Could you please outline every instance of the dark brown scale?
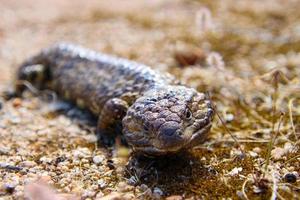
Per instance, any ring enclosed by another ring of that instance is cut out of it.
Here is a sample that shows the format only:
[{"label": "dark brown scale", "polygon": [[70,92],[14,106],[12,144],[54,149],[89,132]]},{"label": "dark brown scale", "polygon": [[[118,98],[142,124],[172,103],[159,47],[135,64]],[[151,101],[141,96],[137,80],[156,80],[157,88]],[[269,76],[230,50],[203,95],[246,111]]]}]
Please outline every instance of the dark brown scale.
[{"label": "dark brown scale", "polygon": [[[97,128],[98,135],[103,143],[109,144],[118,132],[122,131],[128,143],[137,151],[150,155],[162,155],[179,151],[199,144],[205,137],[210,128],[213,114],[210,102],[204,95],[191,88],[181,85],[170,75],[156,72],[149,67],[132,61],[102,54],[73,45],[63,43],[54,46],[29,59],[22,64],[18,73],[18,79],[30,81],[35,86],[40,89],[52,89],[65,99],[76,102],[78,106],[87,108],[99,117]],[[25,88],[17,84],[16,91],[20,94]],[[187,118],[186,110],[191,112]],[[200,126],[198,120],[203,121]],[[122,130],[116,128],[121,126]]]}]

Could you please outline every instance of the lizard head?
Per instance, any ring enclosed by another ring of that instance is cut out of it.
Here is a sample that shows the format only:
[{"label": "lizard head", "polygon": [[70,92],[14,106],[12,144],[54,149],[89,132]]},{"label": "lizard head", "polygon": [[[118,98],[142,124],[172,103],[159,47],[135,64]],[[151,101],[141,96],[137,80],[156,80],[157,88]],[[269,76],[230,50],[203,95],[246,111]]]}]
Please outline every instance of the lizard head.
[{"label": "lizard head", "polygon": [[146,92],[142,97],[138,98],[134,104],[129,108],[125,117],[123,120],[123,131],[126,139],[135,151],[141,152],[147,155],[163,155],[177,152],[181,150],[190,148],[202,142],[205,138],[210,129],[213,117],[213,110],[210,102],[203,93],[199,93],[194,89],[183,86],[165,86],[167,87],[154,88]]}]

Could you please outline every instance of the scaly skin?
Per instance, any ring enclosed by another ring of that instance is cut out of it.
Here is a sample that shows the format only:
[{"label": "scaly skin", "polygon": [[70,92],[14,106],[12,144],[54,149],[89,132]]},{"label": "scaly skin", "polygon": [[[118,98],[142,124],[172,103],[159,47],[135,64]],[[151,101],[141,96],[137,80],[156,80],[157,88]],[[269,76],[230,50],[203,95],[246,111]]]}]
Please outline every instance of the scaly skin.
[{"label": "scaly skin", "polygon": [[[119,131],[120,126],[128,144],[132,146],[133,150],[148,155],[164,155],[191,148],[204,140],[211,126],[213,115],[213,110],[210,102],[203,93],[199,93],[194,89],[181,85],[170,75],[156,72],[149,67],[135,62],[98,53],[70,44],[61,43],[45,50],[24,62],[19,69],[17,79],[29,81],[36,87],[40,89],[50,89],[55,91],[64,98],[74,102],[82,108],[86,108],[99,117],[97,131],[102,141],[107,144]],[[16,92],[20,94],[25,89],[23,85],[16,84]]]}]

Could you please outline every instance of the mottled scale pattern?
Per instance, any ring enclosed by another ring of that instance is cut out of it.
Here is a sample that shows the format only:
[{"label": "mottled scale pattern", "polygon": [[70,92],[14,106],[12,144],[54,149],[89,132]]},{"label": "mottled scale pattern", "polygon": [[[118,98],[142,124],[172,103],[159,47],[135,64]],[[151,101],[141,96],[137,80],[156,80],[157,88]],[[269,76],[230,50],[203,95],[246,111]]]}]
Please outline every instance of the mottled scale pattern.
[{"label": "mottled scale pattern", "polygon": [[[152,155],[162,155],[179,151],[199,144],[211,127],[213,112],[210,102],[204,94],[199,92],[192,88],[182,85],[171,75],[157,72],[145,65],[136,62],[99,53],[74,45],[66,43],[60,43],[42,51],[37,55],[29,59],[22,64],[19,70],[18,77],[19,80],[28,80],[37,87],[41,89],[52,89],[65,99],[76,102],[78,106],[89,109],[99,118],[100,135],[106,135],[113,130],[107,128],[110,121],[115,123],[119,122],[122,127],[122,131],[127,141],[133,148],[133,150]],[[112,107],[112,111],[106,111]]]},{"label": "mottled scale pattern", "polygon": [[30,63],[38,62],[36,60],[40,60],[52,69],[48,71],[53,78],[51,81],[52,89],[65,96],[64,97],[73,101],[83,101],[89,109],[95,113],[95,114],[100,113],[102,106],[110,98],[123,96],[127,93],[135,93],[137,98],[139,96],[148,88],[158,84],[168,84],[174,81],[174,78],[170,75],[162,75],[157,73],[147,66],[128,60],[95,52],[75,45],[65,43],[61,43],[43,51],[37,56],[23,64],[24,68]]}]

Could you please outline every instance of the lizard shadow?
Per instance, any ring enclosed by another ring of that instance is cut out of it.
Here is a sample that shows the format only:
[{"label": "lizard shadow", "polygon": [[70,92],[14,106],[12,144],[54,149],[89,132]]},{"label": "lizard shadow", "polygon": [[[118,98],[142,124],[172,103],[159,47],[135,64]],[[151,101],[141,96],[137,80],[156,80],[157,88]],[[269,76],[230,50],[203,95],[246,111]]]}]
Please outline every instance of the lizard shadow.
[{"label": "lizard shadow", "polygon": [[93,127],[96,127],[97,123],[97,117],[94,116],[89,110],[85,109],[80,109],[75,103],[61,99],[57,99],[59,100],[53,101],[54,102],[48,101],[48,102],[44,100],[45,104],[46,104],[45,108],[43,112],[47,117],[54,117],[61,114],[65,116],[70,119],[81,128],[86,129],[93,129]]},{"label": "lizard shadow", "polygon": [[128,181],[128,183],[136,186],[145,184],[147,187],[152,188],[159,187],[164,193],[164,195],[184,194],[194,193],[193,188],[196,184],[200,184],[203,179],[207,180],[216,178],[217,172],[215,169],[210,166],[206,166],[196,154],[191,152],[182,152],[175,155],[164,156],[156,158],[151,158],[138,155],[133,155],[130,159],[126,167],[125,177]]}]

